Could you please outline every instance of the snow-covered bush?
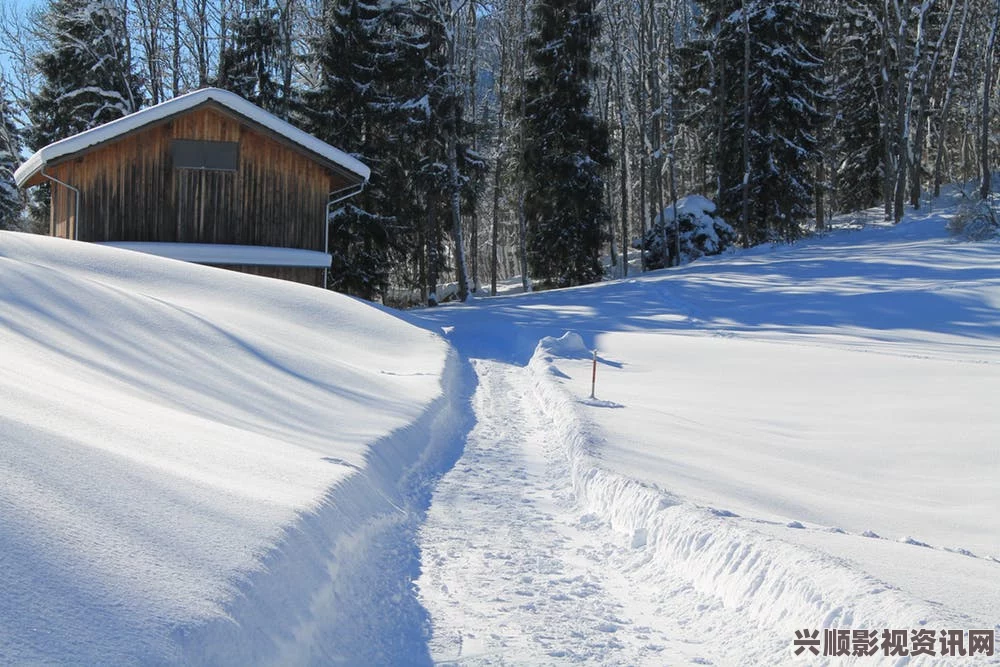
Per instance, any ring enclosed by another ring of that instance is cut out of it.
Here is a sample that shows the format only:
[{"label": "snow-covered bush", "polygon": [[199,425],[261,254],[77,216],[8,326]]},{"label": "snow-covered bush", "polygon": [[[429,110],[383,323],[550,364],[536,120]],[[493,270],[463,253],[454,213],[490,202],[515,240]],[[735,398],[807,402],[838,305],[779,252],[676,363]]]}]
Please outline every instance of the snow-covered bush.
[{"label": "snow-covered bush", "polygon": [[[676,202],[676,213],[680,231],[680,264],[686,263],[703,256],[719,254],[733,243],[736,235],[732,227],[722,219],[713,215],[716,209],[715,203],[699,195],[689,195]],[[642,250],[646,267],[651,270],[668,266],[676,250],[676,228],[673,205],[666,208],[661,215],[657,216],[652,226],[642,239]]]},{"label": "snow-covered bush", "polygon": [[997,236],[1000,231],[1000,223],[993,208],[988,201],[980,200],[968,200],[960,205],[956,213],[948,223],[948,230],[954,236],[971,241],[983,241]]}]

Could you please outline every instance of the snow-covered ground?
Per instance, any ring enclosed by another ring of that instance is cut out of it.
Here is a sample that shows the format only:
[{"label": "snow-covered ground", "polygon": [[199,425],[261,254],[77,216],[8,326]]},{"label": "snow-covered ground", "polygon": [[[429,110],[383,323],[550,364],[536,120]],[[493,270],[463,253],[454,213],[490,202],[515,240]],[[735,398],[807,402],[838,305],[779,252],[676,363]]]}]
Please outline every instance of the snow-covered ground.
[{"label": "snow-covered ground", "polygon": [[[611,283],[535,294],[512,294],[399,315],[321,290],[88,244],[0,232],[0,664],[620,664],[870,664],[882,658],[795,657],[794,632],[809,629],[930,631],[996,629],[1000,620],[1000,416],[1000,242],[958,243],[949,238],[940,213],[914,216],[898,226],[836,232],[791,246],[752,249]],[[594,348],[599,354],[595,399],[589,397]],[[980,655],[943,664],[1000,664]]]},{"label": "snow-covered ground", "polygon": [[[457,465],[440,482],[421,536],[424,563],[420,595],[433,620],[432,656],[465,664],[544,664],[584,660],[612,665],[694,661],[718,664],[771,664],[792,660],[795,629],[992,629],[1000,627],[1000,416],[1000,244],[952,242],[940,213],[914,216],[898,226],[839,232],[787,247],[758,248],[628,280],[555,292],[508,296],[422,312],[420,317],[445,331],[458,350],[473,359],[479,376],[476,426]],[[596,399],[591,399],[591,348],[599,351]]]},{"label": "snow-covered ground", "polygon": [[411,539],[433,474],[451,464],[463,430],[461,369],[443,339],[360,302],[312,288],[59,239],[0,232],[0,656],[0,664],[219,663],[237,664],[324,662],[339,654],[358,661],[368,656],[420,656],[424,614],[407,591],[416,563]]}]

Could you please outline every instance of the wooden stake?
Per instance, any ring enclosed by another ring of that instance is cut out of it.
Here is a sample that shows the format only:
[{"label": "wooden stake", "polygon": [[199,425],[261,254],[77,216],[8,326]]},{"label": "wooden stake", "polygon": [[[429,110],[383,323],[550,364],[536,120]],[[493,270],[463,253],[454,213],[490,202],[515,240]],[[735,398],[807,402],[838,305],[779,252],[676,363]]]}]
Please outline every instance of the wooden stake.
[{"label": "wooden stake", "polygon": [[593,352],[593,357],[592,380],[592,389],[590,397],[591,399],[595,399],[596,376],[597,358],[597,353],[596,348]]}]

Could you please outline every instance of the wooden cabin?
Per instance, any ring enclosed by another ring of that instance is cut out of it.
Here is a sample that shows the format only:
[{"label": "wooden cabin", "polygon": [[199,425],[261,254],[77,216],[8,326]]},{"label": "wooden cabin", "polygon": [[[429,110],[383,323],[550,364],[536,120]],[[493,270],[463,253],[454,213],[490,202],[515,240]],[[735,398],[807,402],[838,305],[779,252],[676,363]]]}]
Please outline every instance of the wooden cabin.
[{"label": "wooden cabin", "polygon": [[107,244],[169,257],[323,286],[332,260],[328,252],[327,218],[331,205],[361,191],[370,174],[366,165],[230,92],[210,87],[184,95],[41,148],[14,173],[19,188],[51,183],[50,235]]}]

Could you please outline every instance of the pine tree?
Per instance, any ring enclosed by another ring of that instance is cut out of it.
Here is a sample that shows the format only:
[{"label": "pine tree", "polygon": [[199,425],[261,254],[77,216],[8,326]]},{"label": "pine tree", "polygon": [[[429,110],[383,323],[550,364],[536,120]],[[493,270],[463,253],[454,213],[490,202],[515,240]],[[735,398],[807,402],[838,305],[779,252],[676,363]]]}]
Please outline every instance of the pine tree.
[{"label": "pine tree", "polygon": [[232,24],[232,43],[221,53],[218,86],[236,93],[257,105],[279,116],[286,117],[288,100],[282,99],[277,60],[281,47],[281,35],[278,9],[272,6],[265,0],[248,0],[244,5],[242,13]]},{"label": "pine tree", "polygon": [[879,49],[880,29],[871,10],[858,4],[846,3],[838,8],[839,14],[834,23],[830,66],[833,86],[832,96],[837,102],[837,110],[831,120],[831,150],[834,156],[833,164],[837,166],[834,176],[834,205],[839,210],[858,210],[876,205],[883,196],[883,178],[882,163],[885,139],[881,122],[882,78],[880,74]]},{"label": "pine tree", "polygon": [[321,80],[315,90],[304,94],[306,124],[311,133],[326,141],[333,143],[372,167],[371,181],[365,192],[332,210],[329,221],[330,252],[334,256],[329,285],[332,289],[370,299],[375,298],[386,281],[388,271],[389,229],[393,219],[377,212],[383,186],[384,166],[377,150],[380,130],[376,112],[379,107],[380,44],[379,33],[381,14],[379,7],[357,0],[340,0],[330,3],[322,36],[313,46]]},{"label": "pine tree", "polygon": [[[28,114],[31,125],[27,138],[29,145],[36,150],[48,144],[134,112],[140,107],[142,101],[138,80],[134,77],[123,9],[109,0],[53,0],[40,16],[37,32],[45,42],[39,50],[35,64],[41,83],[29,102]],[[48,224],[48,184],[35,190],[32,213],[36,226]]]},{"label": "pine tree", "polygon": [[[469,149],[469,138],[476,129],[466,121],[458,57],[459,45],[453,4],[447,0],[420,0],[414,3],[413,32],[407,43],[419,46],[404,62],[409,64],[410,80],[416,84],[412,93],[414,97],[406,106],[424,111],[408,118],[408,125],[421,124],[420,160],[417,176],[419,194],[431,206],[440,207],[429,218],[431,225],[437,227],[444,218],[450,222],[455,273],[458,284],[457,296],[464,301],[469,291],[465,265],[461,209],[474,204],[476,184],[484,169],[483,162]],[[432,306],[435,302],[436,276],[445,269],[443,248],[437,241],[442,235],[439,229],[431,229],[427,265],[429,269],[428,301]]]},{"label": "pine tree", "polygon": [[812,164],[820,156],[816,137],[823,118],[816,104],[825,94],[819,48],[826,21],[814,6],[789,0],[702,0],[705,10],[703,27],[712,48],[695,71],[711,80],[708,87],[715,103],[712,127],[703,127],[705,143],[714,146],[719,209],[722,219],[737,221],[742,243],[750,245],[773,239],[791,240],[800,236],[802,223],[812,216],[813,179]]},{"label": "pine tree", "polygon": [[21,162],[22,139],[21,134],[14,121],[13,106],[8,97],[5,82],[0,87],[0,230],[14,230],[23,228],[24,198],[14,182],[12,175]]},{"label": "pine tree", "polygon": [[548,286],[557,287],[589,283],[602,277],[599,253],[608,216],[605,206],[602,170],[609,162],[607,129],[591,111],[589,86],[594,74],[591,53],[600,31],[600,20],[594,9],[594,0],[540,0],[533,10],[533,32],[528,45],[532,66],[526,82],[524,171],[526,182],[525,206],[528,225],[527,254],[532,275]]},{"label": "pine tree", "polygon": [[748,18],[751,22],[751,112],[750,142],[751,146],[751,194],[757,242],[773,236],[788,241],[800,237],[802,223],[811,218],[813,211],[812,165],[819,157],[816,135],[823,119],[816,104],[824,95],[818,49],[825,28],[824,19],[811,5],[794,0],[773,0],[758,4]]},{"label": "pine tree", "polygon": [[429,203],[420,194],[419,164],[425,147],[429,106],[425,57],[427,42],[418,32],[418,20],[410,3],[393,2],[374,5],[358,0],[339,0],[330,5],[323,37],[313,46],[320,69],[320,81],[315,91],[304,93],[304,114],[309,130],[318,137],[340,146],[373,169],[366,191],[331,212],[331,251],[335,257],[330,287],[370,299],[378,297],[389,283],[390,275],[431,237],[422,233]]},{"label": "pine tree", "polygon": [[29,114],[32,127],[30,143],[36,149],[55,141],[134,112],[140,107],[142,99],[138,82],[133,73],[131,57],[128,51],[125,19],[120,7],[109,0],[53,0],[41,18],[40,32],[47,41],[37,57],[36,64],[41,80],[41,86],[30,102]]}]

